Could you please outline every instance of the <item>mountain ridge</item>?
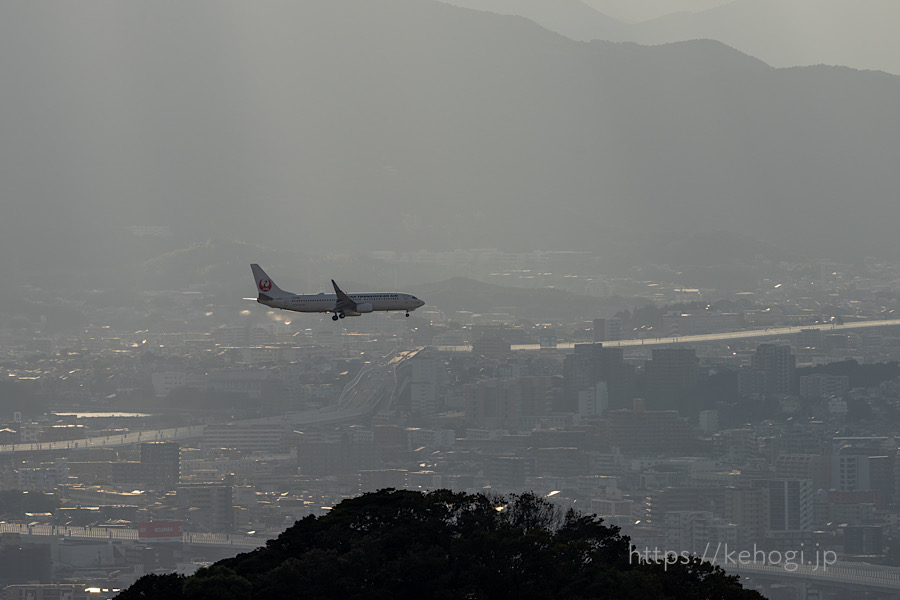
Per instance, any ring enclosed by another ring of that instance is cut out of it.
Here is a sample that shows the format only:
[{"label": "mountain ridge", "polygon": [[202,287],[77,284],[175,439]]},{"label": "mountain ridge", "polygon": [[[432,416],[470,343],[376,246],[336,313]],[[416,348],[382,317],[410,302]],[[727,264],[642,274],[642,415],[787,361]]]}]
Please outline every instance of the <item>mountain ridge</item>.
[{"label": "mountain ridge", "polygon": [[[666,243],[697,230],[745,231],[766,243],[811,256],[898,256],[892,230],[900,178],[890,159],[900,154],[900,125],[892,115],[900,99],[900,78],[882,73],[820,68],[775,69],[715,42],[691,42],[662,47],[575,42],[525,21],[419,0],[335,0],[331,2],[273,3],[256,10],[237,2],[182,4],[164,1],[136,8],[104,2],[106,20],[58,7],[42,11],[23,5],[0,6],[0,13],[27,25],[0,38],[2,55],[28,57],[24,63],[0,62],[10,96],[0,108],[0,121],[6,128],[2,173],[11,217],[3,220],[0,251],[17,258],[0,267],[19,274],[36,269],[120,268],[147,259],[129,225],[167,226],[173,236],[161,241],[176,249],[207,238],[224,238],[298,252],[496,247],[514,251],[534,248],[587,250],[641,261],[660,252]],[[47,41],[40,55],[26,52],[36,41]]]}]

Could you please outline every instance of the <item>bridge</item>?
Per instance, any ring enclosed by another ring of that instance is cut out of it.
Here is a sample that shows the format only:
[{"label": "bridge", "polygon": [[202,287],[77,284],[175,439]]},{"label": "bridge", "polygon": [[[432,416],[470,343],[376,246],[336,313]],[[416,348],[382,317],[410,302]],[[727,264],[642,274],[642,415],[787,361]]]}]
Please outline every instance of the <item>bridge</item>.
[{"label": "bridge", "polygon": [[900,326],[900,319],[861,321],[842,324],[826,323],[747,330],[743,330],[728,332],[654,338],[646,338],[603,342],[603,346],[635,346],[690,343],[734,340],[771,337],[780,337],[810,330],[825,331],[829,332],[894,326]]},{"label": "bridge", "polygon": [[[832,323],[774,327],[705,334],[658,337],[648,337],[620,340],[602,341],[604,347],[638,347],[736,340],[758,338],[782,337],[808,330],[829,331],[837,331],[895,326],[900,328],[900,319],[863,321],[841,324]],[[473,349],[469,344],[458,346],[437,346],[436,350],[448,352],[469,352]],[[542,349],[540,344],[517,344],[510,347],[514,351],[534,351]],[[554,349],[573,349],[576,344],[592,343],[588,340],[559,343]]]},{"label": "bridge", "polygon": [[[17,534],[32,541],[49,543],[52,539],[80,541],[113,541],[150,544],[155,542],[151,539],[140,539],[137,529],[110,527],[78,527],[41,524],[26,524],[0,523],[0,534]],[[233,548],[238,552],[248,551],[265,545],[265,539],[253,536],[223,533],[184,532],[182,536],[182,543],[202,547]]]},{"label": "bridge", "polygon": [[[806,596],[807,586],[817,589],[830,588],[850,589],[894,596],[900,591],[900,567],[893,567],[857,562],[835,561],[829,564],[820,564],[814,559],[803,564],[793,563],[767,564],[748,561],[742,563],[736,560],[725,564],[719,564],[727,573],[740,575],[742,579],[746,577],[753,583],[767,587],[773,584],[790,585],[799,589],[801,600]],[[821,554],[815,558],[821,559]]]},{"label": "bridge", "polygon": [[0,455],[4,454],[20,452],[51,451],[72,451],[108,447],[118,447],[153,441],[175,441],[201,437],[205,426],[198,426],[182,427],[159,430],[152,430],[80,439],[48,442],[29,442],[13,444],[0,445]]}]

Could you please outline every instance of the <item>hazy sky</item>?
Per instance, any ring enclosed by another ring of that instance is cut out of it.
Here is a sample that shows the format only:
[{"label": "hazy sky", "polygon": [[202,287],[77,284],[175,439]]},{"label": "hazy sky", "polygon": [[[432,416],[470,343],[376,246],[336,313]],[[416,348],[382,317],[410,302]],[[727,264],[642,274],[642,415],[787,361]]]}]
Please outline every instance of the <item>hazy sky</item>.
[{"label": "hazy sky", "polygon": [[[424,0],[315,0],[248,3],[241,0],[94,0],[90,2],[0,3],[0,182],[4,214],[0,222],[0,275],[90,267],[105,282],[114,269],[128,277],[132,265],[212,239],[225,239],[299,252],[481,248],[616,251],[638,230],[674,235],[703,226],[725,231],[750,230],[809,252],[840,252],[836,240],[858,253],[863,243],[894,244],[897,213],[900,78],[845,69],[772,70],[775,60],[759,53],[776,50],[805,64],[871,65],[894,41],[891,5],[868,0],[852,30],[859,35],[841,37],[846,54],[825,54],[815,42],[798,49],[792,45],[796,23],[828,40],[808,15],[839,21],[823,8],[849,9],[838,0],[783,0],[784,5],[821,7],[798,21],[770,18],[782,0],[747,0],[645,26],[625,26],[574,0],[478,0],[488,4],[529,8],[551,25],[591,35],[584,25],[652,37],[652,45],[581,42],[526,21]],[[698,42],[662,45],[673,28]],[[134,226],[161,227],[167,238],[135,233]],[[236,250],[233,263],[268,262]],[[670,9],[698,8],[698,0],[666,3]],[[866,235],[842,235],[858,223]],[[706,31],[728,33],[722,44]]]},{"label": "hazy sky", "polygon": [[643,21],[675,12],[688,11],[699,11],[726,4],[730,0],[582,0],[586,4],[607,15],[628,22]]}]

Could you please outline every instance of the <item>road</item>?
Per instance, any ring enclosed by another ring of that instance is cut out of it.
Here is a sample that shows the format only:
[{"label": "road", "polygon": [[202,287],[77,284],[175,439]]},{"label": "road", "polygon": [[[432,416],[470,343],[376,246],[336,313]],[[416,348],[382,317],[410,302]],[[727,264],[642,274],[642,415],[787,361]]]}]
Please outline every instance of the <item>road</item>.
[{"label": "road", "polygon": [[624,340],[603,342],[603,346],[631,346],[672,344],[735,340],[765,337],[779,337],[798,333],[802,330],[839,331],[877,327],[900,326],[900,320],[893,320],[865,321],[839,325],[835,324],[819,324],[799,326],[775,327],[758,330],[744,330],[731,332],[658,338]]},{"label": "road", "polygon": [[[0,523],[0,533],[14,533],[24,536],[55,537],[73,540],[119,541],[153,543],[150,539],[141,540],[138,535],[138,530],[126,528],[83,527],[61,526],[42,524],[30,525],[26,524]],[[253,549],[265,545],[265,539],[244,535],[220,533],[195,533],[185,532],[182,536],[182,543],[204,546],[233,547],[243,549]]]},{"label": "road", "polygon": [[825,587],[850,587],[858,591],[867,590],[883,592],[895,592],[900,589],[900,568],[877,565],[859,562],[847,562],[839,561],[825,566],[818,564],[780,564],[774,565],[749,562],[743,563],[719,564],[730,574],[738,574],[742,576],[748,576],[752,579],[783,583],[794,580]]},{"label": "road", "polygon": [[[735,340],[756,338],[779,337],[798,333],[802,330],[838,331],[895,326],[900,326],[900,318],[890,320],[865,321],[843,324],[821,324],[781,327],[773,327],[755,330],[744,330],[707,334],[661,337],[652,337],[601,342],[605,347],[622,347],[653,346]],[[532,351],[542,349],[539,344],[511,345],[513,351]],[[444,351],[469,352],[473,347],[468,346],[438,346],[437,350]],[[557,345],[556,349],[572,349],[576,344],[591,343],[587,341],[561,343]]]},{"label": "road", "polygon": [[34,442],[14,444],[0,445],[0,454],[14,452],[37,451],[62,451],[81,450],[94,448],[127,446],[143,442],[162,441],[173,441],[201,437],[205,426],[180,427],[168,429],[133,432],[117,435],[50,442]]}]

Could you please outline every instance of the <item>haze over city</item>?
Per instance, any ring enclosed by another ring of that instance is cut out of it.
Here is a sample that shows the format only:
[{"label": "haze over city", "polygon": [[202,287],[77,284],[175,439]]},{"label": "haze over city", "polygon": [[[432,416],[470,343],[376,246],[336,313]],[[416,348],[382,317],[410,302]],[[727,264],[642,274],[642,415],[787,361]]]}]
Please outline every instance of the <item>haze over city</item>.
[{"label": "haze over city", "polygon": [[[891,323],[900,309],[900,251],[895,230],[900,214],[900,44],[894,31],[900,6],[887,0],[305,0],[91,1],[0,4],[0,194],[0,585],[98,586],[108,598],[151,572],[183,575],[263,544],[308,514],[324,519],[340,502],[380,488],[508,494],[530,491],[619,525],[635,544],[698,553],[707,543],[786,550],[820,544],[850,569],[841,585],[876,576],[890,583],[900,567],[900,469],[896,440],[900,410],[900,331]],[[349,293],[367,309],[320,314],[282,311],[250,269],[256,262],[292,294]],[[761,566],[744,585],[774,599],[772,583],[840,594],[817,579],[787,580]],[[392,312],[368,312],[366,299],[385,292],[414,299]],[[165,523],[171,539],[153,540],[149,523]],[[227,567],[257,585],[242,565]],[[864,588],[874,598],[890,585]]]}]

